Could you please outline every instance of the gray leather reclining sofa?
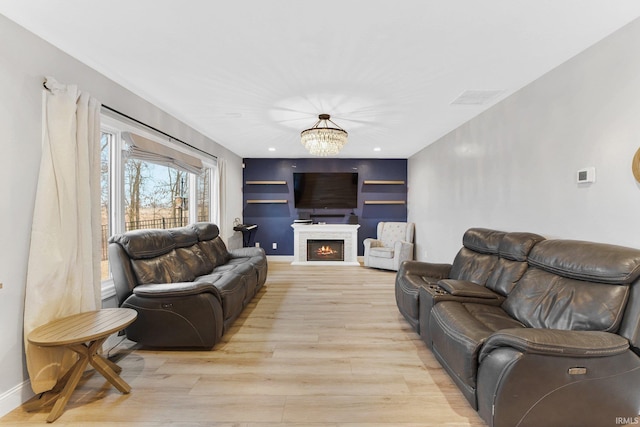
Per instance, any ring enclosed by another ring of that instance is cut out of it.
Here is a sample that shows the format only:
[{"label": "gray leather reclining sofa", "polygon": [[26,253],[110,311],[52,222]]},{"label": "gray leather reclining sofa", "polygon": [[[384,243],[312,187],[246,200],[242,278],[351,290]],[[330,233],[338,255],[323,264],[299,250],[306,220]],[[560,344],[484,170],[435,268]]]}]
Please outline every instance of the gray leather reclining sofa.
[{"label": "gray leather reclining sofa", "polygon": [[465,232],[462,248],[451,265],[409,261],[403,264],[396,277],[396,299],[400,311],[430,349],[483,420],[491,427],[615,426],[626,420],[638,420],[640,411],[640,250],[606,244],[568,240],[548,240],[531,233],[511,233],[475,228]]},{"label": "gray leather reclining sofa", "polygon": [[127,338],[144,345],[155,347],[191,347],[212,348],[266,281],[268,267],[265,252],[260,248],[247,248],[228,250],[220,237],[217,225],[203,222],[179,228],[136,230],[110,237],[108,246],[109,260],[119,306],[135,309],[138,313],[136,321],[126,329]]}]

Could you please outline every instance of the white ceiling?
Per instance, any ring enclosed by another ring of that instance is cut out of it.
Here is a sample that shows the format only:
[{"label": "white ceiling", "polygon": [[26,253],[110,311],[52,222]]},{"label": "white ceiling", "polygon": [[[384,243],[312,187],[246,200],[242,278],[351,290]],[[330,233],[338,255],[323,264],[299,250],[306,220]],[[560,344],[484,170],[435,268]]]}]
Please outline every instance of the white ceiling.
[{"label": "white ceiling", "polygon": [[[113,80],[156,105],[242,157],[310,157],[299,142],[299,132],[313,125],[320,113],[330,114],[335,122],[349,132],[349,142],[339,157],[406,158],[634,19],[640,17],[640,0],[228,0],[0,0],[0,12]],[[500,91],[498,96],[484,105],[450,105],[465,90]]]}]

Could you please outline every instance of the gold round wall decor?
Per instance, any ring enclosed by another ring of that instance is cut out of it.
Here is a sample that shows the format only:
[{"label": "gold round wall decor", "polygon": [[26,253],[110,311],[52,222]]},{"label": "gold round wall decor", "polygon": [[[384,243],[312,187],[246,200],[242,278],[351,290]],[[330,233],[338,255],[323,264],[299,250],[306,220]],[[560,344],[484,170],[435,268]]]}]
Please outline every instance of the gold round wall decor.
[{"label": "gold round wall decor", "polygon": [[640,147],[636,152],[633,158],[632,163],[632,171],[636,181],[640,183]]}]

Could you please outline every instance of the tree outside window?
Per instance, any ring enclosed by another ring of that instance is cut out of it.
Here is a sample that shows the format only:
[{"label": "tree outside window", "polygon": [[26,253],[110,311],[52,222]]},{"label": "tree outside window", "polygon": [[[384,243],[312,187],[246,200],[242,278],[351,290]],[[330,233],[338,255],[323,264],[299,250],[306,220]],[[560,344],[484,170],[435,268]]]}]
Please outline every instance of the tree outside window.
[{"label": "tree outside window", "polygon": [[124,164],[125,202],[125,231],[139,229],[162,228],[169,228],[183,226],[189,224],[188,215],[188,174],[177,169],[135,159],[127,159]]}]

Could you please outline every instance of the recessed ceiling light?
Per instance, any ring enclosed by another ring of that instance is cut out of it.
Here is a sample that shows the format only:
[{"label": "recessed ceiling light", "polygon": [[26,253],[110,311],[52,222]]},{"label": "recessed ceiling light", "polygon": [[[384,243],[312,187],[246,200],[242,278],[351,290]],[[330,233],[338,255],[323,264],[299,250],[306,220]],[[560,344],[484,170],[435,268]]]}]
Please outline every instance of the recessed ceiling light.
[{"label": "recessed ceiling light", "polygon": [[268,150],[268,151],[273,152],[277,150],[273,147],[269,147]]},{"label": "recessed ceiling light", "polygon": [[382,151],[381,150],[381,148],[379,147],[375,147],[373,150],[373,151],[378,152]]}]

